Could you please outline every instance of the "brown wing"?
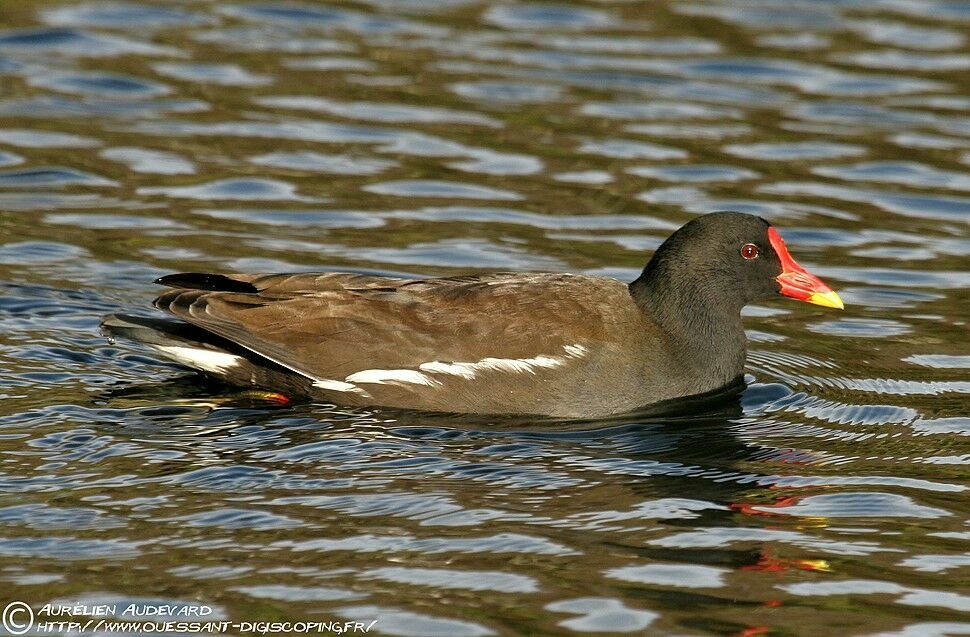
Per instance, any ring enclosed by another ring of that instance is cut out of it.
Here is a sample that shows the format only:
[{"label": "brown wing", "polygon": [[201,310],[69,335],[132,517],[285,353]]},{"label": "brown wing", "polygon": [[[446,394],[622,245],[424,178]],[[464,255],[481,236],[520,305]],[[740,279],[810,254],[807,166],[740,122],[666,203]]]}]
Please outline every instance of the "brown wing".
[{"label": "brown wing", "polygon": [[[373,369],[414,369],[427,362],[474,362],[489,358],[522,359],[562,353],[565,346],[609,339],[613,326],[610,301],[626,295],[626,285],[610,279],[562,274],[499,274],[420,280],[410,280],[341,273],[231,276],[229,290],[244,290],[240,285],[251,284],[253,291],[215,291],[211,289],[174,289],[156,298],[156,306],[299,373],[315,379],[340,379],[359,371]],[[173,275],[158,282],[185,285],[193,275]]]}]

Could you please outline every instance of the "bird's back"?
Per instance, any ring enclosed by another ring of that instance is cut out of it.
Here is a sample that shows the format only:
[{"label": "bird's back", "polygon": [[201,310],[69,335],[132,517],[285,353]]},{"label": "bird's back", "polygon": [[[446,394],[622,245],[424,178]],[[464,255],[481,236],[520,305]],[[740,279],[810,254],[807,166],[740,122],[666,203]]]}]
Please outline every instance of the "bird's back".
[{"label": "bird's back", "polygon": [[676,372],[656,330],[631,299],[626,285],[613,279],[570,274],[508,273],[416,280],[339,273],[279,275],[173,275],[159,281],[175,287],[158,298],[155,306],[308,379],[311,394],[343,404],[378,405],[452,412],[543,414],[567,417],[594,417],[620,412],[672,396],[668,376]]}]

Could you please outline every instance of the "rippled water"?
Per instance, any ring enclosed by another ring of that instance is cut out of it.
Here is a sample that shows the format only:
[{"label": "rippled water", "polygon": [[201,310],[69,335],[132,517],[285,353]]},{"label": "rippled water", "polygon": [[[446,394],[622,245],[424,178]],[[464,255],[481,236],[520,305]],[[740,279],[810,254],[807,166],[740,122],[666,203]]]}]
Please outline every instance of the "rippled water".
[{"label": "rippled water", "polygon": [[[96,3],[4,2],[0,15],[0,361],[0,602],[204,602],[230,620],[378,620],[374,634],[443,636],[604,632],[668,635],[970,635],[968,498],[970,217],[970,4],[957,0],[757,0],[485,4],[472,0],[362,0],[356,4],[241,2]],[[319,405],[279,407],[204,381],[127,343],[107,344],[96,332],[100,314],[148,307],[152,278],[171,271],[344,269],[425,275],[504,269],[570,270],[632,279],[662,238],[695,214],[726,209],[754,212],[777,223],[798,257],[844,295],[845,313],[781,301],[748,309],[750,386],[736,406],[692,417],[559,427],[527,422],[476,421]]]}]

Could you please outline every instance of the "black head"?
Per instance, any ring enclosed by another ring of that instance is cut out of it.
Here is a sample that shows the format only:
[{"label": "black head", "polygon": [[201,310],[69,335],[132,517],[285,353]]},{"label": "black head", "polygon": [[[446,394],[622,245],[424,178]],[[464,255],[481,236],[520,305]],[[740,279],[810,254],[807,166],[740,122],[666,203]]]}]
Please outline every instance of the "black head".
[{"label": "black head", "polygon": [[730,312],[739,312],[743,306],[756,300],[775,297],[780,294],[822,305],[841,308],[842,304],[835,293],[794,261],[777,231],[766,220],[754,215],[732,212],[717,212],[698,217],[681,227],[658,248],[641,275],[630,287],[636,297],[648,297],[651,303],[677,303],[685,309],[718,307]]}]

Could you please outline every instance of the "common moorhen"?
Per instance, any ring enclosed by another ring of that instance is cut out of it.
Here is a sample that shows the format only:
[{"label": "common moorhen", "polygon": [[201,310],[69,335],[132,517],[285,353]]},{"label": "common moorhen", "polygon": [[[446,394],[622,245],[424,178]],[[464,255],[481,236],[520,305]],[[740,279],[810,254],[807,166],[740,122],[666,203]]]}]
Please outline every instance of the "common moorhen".
[{"label": "common moorhen", "polygon": [[174,288],[155,299],[154,305],[182,320],[110,315],[102,321],[105,334],[142,341],[166,357],[236,385],[252,386],[340,404],[486,414],[530,414],[569,418],[599,418],[738,384],[747,354],[740,313],[745,304],[779,294],[827,307],[844,307],[837,294],[793,260],[778,232],[764,218],[724,211],[697,217],[672,234],[656,251],[640,276],[630,284],[604,277],[558,273],[498,273],[414,280],[347,273],[243,274],[174,273],[155,282]]}]

